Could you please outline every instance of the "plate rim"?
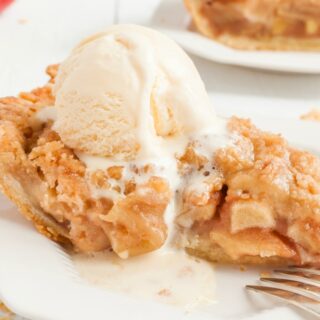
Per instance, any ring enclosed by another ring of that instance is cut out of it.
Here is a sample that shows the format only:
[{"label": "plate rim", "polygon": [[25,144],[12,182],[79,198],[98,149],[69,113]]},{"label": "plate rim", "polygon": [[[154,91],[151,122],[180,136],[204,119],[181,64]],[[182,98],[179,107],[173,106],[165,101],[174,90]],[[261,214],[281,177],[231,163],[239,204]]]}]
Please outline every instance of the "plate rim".
[{"label": "plate rim", "polygon": [[[190,20],[190,14],[184,9],[182,1],[178,0],[162,0],[153,18],[150,22],[150,26],[168,35],[172,38],[188,52],[200,57],[222,64],[276,72],[287,73],[306,74],[315,75],[320,74],[320,52],[278,51],[266,51],[260,50],[254,51],[238,50],[227,46],[205,36],[196,31],[192,31],[187,28],[185,21]],[[179,24],[171,27],[165,24],[166,18],[161,8],[169,4],[177,8],[181,8],[181,17],[176,19]],[[298,59],[289,65],[284,65],[279,62],[273,63],[271,58],[276,58],[287,54],[296,55]],[[306,67],[303,62],[306,59],[300,59],[304,55],[308,55],[319,56],[319,65],[317,69],[312,66]],[[198,45],[193,45],[201,43],[211,50],[204,50]],[[270,55],[265,60],[258,57],[262,54]],[[224,54],[214,53],[217,50],[224,50]],[[256,60],[251,58],[252,55],[256,55]]]}]

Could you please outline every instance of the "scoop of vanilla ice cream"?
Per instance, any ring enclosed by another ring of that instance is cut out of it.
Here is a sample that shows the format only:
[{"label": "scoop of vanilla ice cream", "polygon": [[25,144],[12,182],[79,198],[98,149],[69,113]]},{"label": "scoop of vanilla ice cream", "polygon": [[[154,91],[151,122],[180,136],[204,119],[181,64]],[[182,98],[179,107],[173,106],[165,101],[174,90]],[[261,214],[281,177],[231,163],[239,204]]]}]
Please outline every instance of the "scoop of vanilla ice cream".
[{"label": "scoop of vanilla ice cream", "polygon": [[61,64],[54,88],[56,100],[57,117],[54,127],[65,144],[79,152],[95,156],[110,157],[121,160],[130,160],[142,153],[144,157],[158,155],[157,151],[175,138],[189,136],[205,127],[212,126],[215,116],[203,83],[193,63],[181,48],[167,37],[155,31],[143,27],[130,25],[116,25],[85,40],[76,47],[68,58]]}]

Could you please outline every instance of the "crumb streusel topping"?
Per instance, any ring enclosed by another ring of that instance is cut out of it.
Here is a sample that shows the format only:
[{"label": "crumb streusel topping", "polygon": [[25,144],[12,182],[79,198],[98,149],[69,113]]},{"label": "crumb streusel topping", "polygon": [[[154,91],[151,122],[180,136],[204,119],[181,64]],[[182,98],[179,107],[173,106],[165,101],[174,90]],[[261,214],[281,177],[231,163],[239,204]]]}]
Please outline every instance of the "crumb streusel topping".
[{"label": "crumb streusel topping", "polygon": [[[177,159],[178,171],[184,182],[177,192],[180,204],[176,220],[183,239],[182,244],[192,252],[212,259],[251,262],[270,260],[296,264],[319,262],[320,159],[310,154],[291,148],[281,136],[264,132],[256,128],[250,121],[231,117],[228,123],[228,130],[233,143],[217,150],[212,159],[202,155],[193,142],[189,144],[184,154]],[[54,103],[51,88],[58,67],[54,66],[47,69],[51,79],[48,85],[28,93],[22,93],[19,98],[1,98],[0,103],[0,160],[2,171],[16,179],[31,199],[33,204],[51,217],[68,231],[68,236],[75,248],[81,251],[100,251],[110,247],[121,256],[126,257],[152,251],[162,246],[168,235],[164,215],[173,193],[168,180],[155,174],[152,164],[132,167],[134,173],[129,180],[124,180],[123,166],[113,166],[88,173],[86,165],[71,148],[67,147],[53,129],[51,120],[42,124],[34,123],[34,115],[42,108]],[[107,190],[120,194],[119,198],[93,196],[92,185],[97,189]],[[148,173],[150,177],[141,182],[131,178],[142,173]],[[50,236],[50,230],[41,230]],[[56,241],[60,237],[52,236]]]}]

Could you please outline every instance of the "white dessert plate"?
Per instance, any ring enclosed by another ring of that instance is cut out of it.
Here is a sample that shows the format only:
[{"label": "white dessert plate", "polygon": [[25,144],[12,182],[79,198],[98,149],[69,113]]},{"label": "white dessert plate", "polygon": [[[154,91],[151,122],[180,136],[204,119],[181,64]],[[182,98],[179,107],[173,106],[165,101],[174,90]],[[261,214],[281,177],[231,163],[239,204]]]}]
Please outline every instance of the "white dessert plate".
[{"label": "white dessert plate", "polygon": [[[226,267],[220,266],[215,269],[215,283],[207,283],[215,291],[216,303],[208,307],[188,312],[181,307],[174,307],[131,297],[96,288],[85,283],[77,273],[68,255],[60,247],[36,232],[32,225],[24,219],[20,215],[10,202],[0,195],[0,297],[11,309],[25,318],[35,320],[69,320],[102,319],[125,320],[129,318],[145,320],[150,319],[156,320],[171,319],[271,319],[308,319],[306,315],[294,309],[276,304],[273,300],[256,294],[245,292],[244,285],[256,283],[261,269],[249,269],[245,271],[240,271],[239,267]],[[253,117],[255,123],[265,129],[283,133],[291,142],[302,148],[312,150],[316,153],[320,153],[320,148],[316,139],[320,130],[320,124],[305,122],[298,120],[284,120],[284,118],[269,118],[261,117]]]},{"label": "white dessert plate", "polygon": [[206,59],[220,63],[262,69],[285,72],[319,74],[320,72],[320,53],[296,52],[262,51],[247,51],[232,49],[202,35],[191,28],[191,19],[189,14],[183,4],[183,0],[163,0],[156,11],[151,22],[152,27],[159,29],[167,34],[174,39],[186,50],[191,53]]}]

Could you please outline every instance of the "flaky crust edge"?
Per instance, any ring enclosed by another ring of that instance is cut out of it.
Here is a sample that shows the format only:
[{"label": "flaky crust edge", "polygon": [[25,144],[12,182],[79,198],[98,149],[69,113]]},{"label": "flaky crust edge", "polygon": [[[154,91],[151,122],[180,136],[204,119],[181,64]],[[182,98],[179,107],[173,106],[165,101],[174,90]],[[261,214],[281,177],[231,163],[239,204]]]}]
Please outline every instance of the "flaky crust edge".
[{"label": "flaky crust edge", "polygon": [[66,245],[70,243],[64,230],[57,225],[53,224],[50,218],[46,218],[46,214],[40,209],[39,209],[32,203],[27,194],[23,189],[19,182],[8,172],[3,164],[0,163],[0,191],[8,198],[17,206],[19,211],[27,220],[31,221],[39,232],[54,241]]}]

